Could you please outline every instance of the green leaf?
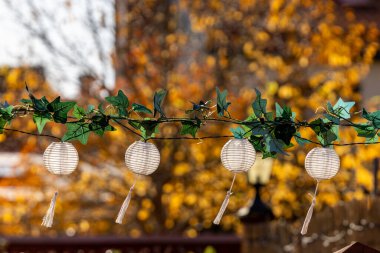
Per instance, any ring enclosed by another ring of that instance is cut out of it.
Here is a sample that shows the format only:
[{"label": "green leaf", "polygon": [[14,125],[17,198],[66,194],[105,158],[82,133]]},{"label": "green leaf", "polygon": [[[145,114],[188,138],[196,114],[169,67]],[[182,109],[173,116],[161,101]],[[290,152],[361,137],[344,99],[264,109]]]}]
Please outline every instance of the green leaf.
[{"label": "green leaf", "polygon": [[115,129],[113,126],[109,125],[109,120],[107,116],[102,114],[100,114],[93,116],[91,119],[92,121],[89,126],[90,130],[96,134],[100,136],[103,136],[106,131],[114,131]]},{"label": "green leaf", "polygon": [[274,134],[276,138],[277,139],[282,140],[286,145],[290,145],[291,140],[296,132],[296,127],[292,124],[288,124],[284,122],[281,122],[281,120],[283,118],[276,118],[275,122],[280,122],[280,123],[281,124],[277,124],[274,129]]},{"label": "green leaf", "polygon": [[152,111],[143,105],[135,103],[133,103],[132,106],[132,110],[136,112],[139,112],[148,114],[152,114]]},{"label": "green leaf", "polygon": [[280,105],[276,102],[275,105],[276,111],[276,115],[277,117],[281,117],[284,111]]},{"label": "green leaf", "polygon": [[158,133],[158,122],[154,120],[149,120],[149,118],[145,118],[144,121],[140,122],[134,121],[129,121],[129,124],[136,129],[140,131],[144,139],[148,139],[149,138],[154,137],[155,134]]},{"label": "green leaf", "polygon": [[91,131],[90,128],[89,123],[81,122],[68,122],[67,124],[66,122],[67,131],[63,137],[61,141],[78,140],[83,144],[86,144],[88,140],[89,135]]},{"label": "green leaf", "polygon": [[298,132],[296,132],[294,136],[296,141],[300,146],[305,146],[303,145],[308,144],[312,142],[306,139],[302,138],[301,134]]},{"label": "green leaf", "polygon": [[[353,101],[345,102],[341,99],[343,98],[339,98],[339,99],[333,108],[333,113],[341,118],[346,119],[350,119],[351,117],[350,112],[351,108],[356,104]],[[329,106],[328,107],[329,109]]]},{"label": "green leaf", "polygon": [[181,135],[191,134],[194,138],[196,135],[196,134],[200,127],[200,120],[195,121],[197,122],[191,121],[182,121],[182,128],[180,132]]},{"label": "green leaf", "polygon": [[228,108],[231,103],[232,102],[227,102],[226,98],[228,93],[227,90],[225,90],[222,92],[220,91],[218,87],[216,87],[217,99],[217,111],[219,116],[224,116],[224,112],[227,112],[229,116]]},{"label": "green leaf", "polygon": [[163,89],[160,90],[155,92],[154,97],[154,117],[156,117],[157,112],[160,113],[161,117],[165,118],[166,117],[164,113],[162,108],[163,102],[167,94],[167,90]]},{"label": "green leaf", "polygon": [[40,112],[46,112],[48,110],[47,107],[49,103],[45,96],[40,99],[35,98],[35,97],[30,91],[27,85],[26,84],[26,89],[29,95],[34,110]]},{"label": "green leaf", "polygon": [[41,134],[47,122],[49,122],[51,120],[51,116],[50,113],[44,112],[46,113],[36,112],[33,115],[33,120],[35,123],[37,127],[39,133]]},{"label": "green leaf", "polygon": [[380,110],[370,113],[368,113],[364,108],[363,111],[363,117],[368,120],[372,122],[373,126],[378,129],[380,129]]},{"label": "green leaf", "polygon": [[28,99],[21,99],[20,102],[26,104],[32,104],[32,100]]},{"label": "green leaf", "polygon": [[324,115],[327,119],[335,124],[339,125],[340,123],[340,118],[336,117],[333,115],[326,113]]},{"label": "green leaf", "polygon": [[281,140],[276,139],[269,135],[268,134],[265,138],[265,151],[268,152],[276,154],[280,153],[286,155],[288,154],[283,150],[285,146],[285,143]]},{"label": "green leaf", "polygon": [[75,105],[74,108],[73,112],[73,116],[77,119],[81,119],[86,116],[86,112],[84,108],[80,107],[77,105]]},{"label": "green leaf", "polygon": [[114,106],[118,109],[119,115],[124,116],[128,116],[128,112],[127,109],[129,105],[129,101],[126,95],[120,90],[119,89],[117,96],[110,96],[105,98],[107,102],[108,102]]},{"label": "green leaf", "polygon": [[353,128],[356,130],[357,134],[359,137],[363,137],[372,139],[377,134],[377,130],[371,125],[365,124],[358,124]]},{"label": "green leaf", "polygon": [[64,102],[60,102],[60,97],[57,97],[56,99],[47,105],[47,109],[51,112],[53,112],[53,118],[55,122],[60,123],[66,123],[67,121],[67,115],[70,110],[76,105],[76,102],[70,102],[72,101]]},{"label": "green leaf", "polygon": [[320,118],[316,120],[315,120],[310,123],[310,125],[312,129],[317,135],[317,137],[320,142],[323,146],[326,146],[331,144],[338,139],[338,126],[332,126],[330,122],[326,119],[322,119]]},{"label": "green leaf", "polygon": [[8,121],[2,118],[0,118],[0,134],[1,134],[5,131],[2,129],[6,126],[7,122]]},{"label": "green leaf", "polygon": [[4,108],[0,107],[0,134],[3,133],[3,128],[7,125],[5,124],[9,124],[13,118],[14,117],[12,113],[13,107],[13,106],[8,105],[8,106]]},{"label": "green leaf", "polygon": [[261,92],[257,89],[255,89],[256,94],[256,98],[254,102],[252,103],[252,107],[256,116],[257,117],[259,118],[266,114],[266,110],[267,100],[261,98]]},{"label": "green leaf", "polygon": [[238,127],[234,128],[230,128],[230,130],[233,134],[236,139],[243,139],[246,133],[242,127]]}]

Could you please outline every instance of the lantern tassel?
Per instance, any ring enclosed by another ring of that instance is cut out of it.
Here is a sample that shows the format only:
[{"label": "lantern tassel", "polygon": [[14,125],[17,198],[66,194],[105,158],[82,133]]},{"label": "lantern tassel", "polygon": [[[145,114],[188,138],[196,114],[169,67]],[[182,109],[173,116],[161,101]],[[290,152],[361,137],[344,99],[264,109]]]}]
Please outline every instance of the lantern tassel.
[{"label": "lantern tassel", "polygon": [[55,192],[55,193],[51,201],[49,208],[46,213],[44,217],[41,225],[46,227],[48,228],[52,227],[54,216],[55,206],[58,193],[59,192]]},{"label": "lantern tassel", "polygon": [[233,193],[232,192],[232,188],[236,177],[236,173],[234,173],[233,181],[232,182],[230,188],[227,192],[226,196],[224,200],[216,217],[213,222],[215,225],[219,225],[219,224],[228,205],[230,197]]},{"label": "lantern tassel", "polygon": [[301,234],[304,235],[307,233],[308,227],[312,217],[315,204],[316,204],[316,196],[318,188],[319,182],[318,180],[317,183],[315,191],[313,196],[311,205],[309,209],[305,218],[304,223],[301,230]]},{"label": "lantern tassel", "polygon": [[122,225],[123,219],[125,215],[131,199],[133,190],[135,185],[135,182],[134,182],[130,189],[128,194],[122,205],[117,217],[116,221],[115,222]]}]

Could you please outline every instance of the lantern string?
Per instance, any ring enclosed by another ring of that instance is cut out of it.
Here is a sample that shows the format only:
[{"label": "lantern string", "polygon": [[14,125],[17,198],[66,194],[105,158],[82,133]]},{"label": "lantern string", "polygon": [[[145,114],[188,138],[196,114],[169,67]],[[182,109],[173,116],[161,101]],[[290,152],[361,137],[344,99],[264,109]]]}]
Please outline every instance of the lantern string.
[{"label": "lantern string", "polygon": [[319,184],[319,180],[317,180],[317,182],[314,194],[312,198],[311,206],[310,207],[305,218],[305,220],[303,226],[301,230],[301,234],[304,235],[307,233],[308,227],[312,217],[315,204],[316,204],[316,196]]},{"label": "lantern string", "polygon": [[56,191],[51,201],[49,208],[46,213],[44,217],[41,225],[46,227],[49,228],[52,226],[54,217],[55,206],[58,193],[58,191]]},{"label": "lantern string", "polygon": [[220,222],[227,207],[229,203],[230,196],[234,193],[232,193],[232,188],[235,181],[236,175],[236,173],[234,173],[234,176],[230,187],[223,202],[217,215],[213,222],[215,225],[219,225]]},{"label": "lantern string", "polygon": [[131,199],[133,190],[134,188],[138,177],[137,176],[134,180],[133,184],[130,188],[127,196],[123,203],[119,212],[116,220],[115,221],[116,223],[121,224],[123,224],[122,223]]}]

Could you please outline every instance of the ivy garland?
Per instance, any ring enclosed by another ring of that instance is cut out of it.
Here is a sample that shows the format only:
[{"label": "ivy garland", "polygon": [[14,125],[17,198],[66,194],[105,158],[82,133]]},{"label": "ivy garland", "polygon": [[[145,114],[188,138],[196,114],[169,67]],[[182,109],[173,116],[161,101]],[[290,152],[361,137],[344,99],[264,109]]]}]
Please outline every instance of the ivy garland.
[{"label": "ivy garland", "polygon": [[[252,144],[256,150],[263,153],[263,157],[274,157],[278,154],[286,154],[285,150],[293,146],[291,141],[294,137],[299,146],[308,143],[314,143],[325,147],[334,145],[339,146],[362,144],[379,144],[378,139],[380,135],[380,111],[368,112],[364,109],[359,112],[366,121],[362,124],[351,121],[351,110],[356,102],[345,102],[340,98],[334,106],[328,102],[325,111],[322,116],[310,122],[297,120],[295,114],[290,107],[275,104],[275,112],[267,111],[267,100],[262,98],[260,91],[256,89],[256,97],[252,104],[253,112],[246,120],[233,119],[228,110],[231,103],[227,101],[227,90],[221,91],[216,87],[217,98],[216,105],[217,117],[213,117],[214,113],[211,105],[212,101],[194,103],[192,108],[185,111],[186,117],[182,118],[174,118],[166,117],[163,108],[163,102],[167,93],[166,89],[155,92],[153,102],[153,112],[144,105],[135,103],[131,104],[127,96],[120,89],[116,96],[111,96],[104,98],[109,105],[104,110],[104,101],[96,107],[90,105],[86,108],[82,108],[72,101],[61,101],[59,96],[50,102],[45,96],[39,99],[34,96],[26,85],[30,99],[22,99],[20,105],[10,105],[6,102],[0,105],[0,134],[4,131],[14,131],[34,135],[51,137],[64,141],[79,140],[82,144],[86,144],[91,132],[101,136],[108,131],[115,131],[114,123],[139,136],[145,141],[152,139],[201,139],[234,137],[239,138],[247,138]],[[222,136],[209,136],[197,137],[197,131],[208,122],[225,122],[239,125],[235,128],[231,128],[232,135]],[[33,120],[37,127],[38,133],[32,133],[6,127],[15,117],[32,114]],[[338,143],[340,126],[353,127],[356,131],[358,136],[366,138],[364,142],[350,143]],[[177,122],[183,125],[178,137],[157,137],[159,125],[170,122]],[[66,125],[67,130],[62,138],[42,133],[47,122],[53,122]],[[311,128],[316,135],[317,141],[310,140],[302,137],[299,131],[302,128]],[[132,117],[133,113],[147,115],[152,115],[153,117],[140,118]]]}]

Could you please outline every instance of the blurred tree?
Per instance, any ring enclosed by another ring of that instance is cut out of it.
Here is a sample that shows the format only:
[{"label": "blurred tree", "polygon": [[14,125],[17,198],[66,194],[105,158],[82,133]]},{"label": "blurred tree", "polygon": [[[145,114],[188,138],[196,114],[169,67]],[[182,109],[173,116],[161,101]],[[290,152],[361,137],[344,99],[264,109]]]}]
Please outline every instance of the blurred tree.
[{"label": "blurred tree", "polygon": [[[283,102],[295,108],[299,120],[308,119],[317,108],[321,113],[327,101],[335,102],[340,95],[346,100],[360,101],[358,85],[367,72],[377,48],[378,31],[375,26],[357,23],[351,12],[337,14],[334,2],[329,0],[317,1],[244,0],[238,1],[211,0],[207,1],[115,0],[115,51],[112,57],[115,63],[116,81],[115,90],[122,88],[132,101],[149,105],[157,88],[166,88],[170,91],[166,102],[165,113],[169,116],[179,116],[192,107],[191,101],[214,99],[215,86],[226,88],[233,94],[229,98],[233,117],[243,119],[251,114],[251,103],[254,97],[253,87],[259,87],[264,90],[269,102]],[[219,154],[222,146],[226,140],[198,141],[157,141],[162,160],[159,170],[150,177],[145,178],[137,183],[134,198],[128,211],[125,226],[115,225],[113,222],[132,181],[132,174],[124,170],[123,159],[125,149],[136,137],[119,129],[103,138],[92,137],[86,146],[77,145],[82,163],[81,169],[68,179],[69,185],[64,183],[62,197],[57,206],[55,229],[47,232],[33,228],[34,234],[45,233],[90,234],[116,233],[137,236],[142,234],[179,233],[192,237],[206,230],[219,231],[211,225],[229,185],[231,174],[220,165]],[[312,180],[303,171],[304,149],[291,149],[288,157],[282,157],[276,161],[273,172],[273,179],[264,193],[264,198],[271,202],[276,216],[291,219],[303,215],[309,204],[305,192],[312,187]],[[335,204],[338,200],[364,196],[362,186],[370,190],[370,176],[365,164],[376,156],[376,147],[336,148],[342,159],[342,170],[335,180],[335,187],[327,182],[322,184],[317,207],[321,208],[325,204]],[[239,175],[230,204],[221,224],[225,230],[239,230],[240,226],[234,214],[254,195],[247,185],[245,176]],[[99,90],[91,86],[94,76],[84,74],[79,104],[84,105],[97,103]],[[33,136],[22,140],[22,150],[42,152],[50,140],[37,142]],[[3,98],[11,103],[20,98],[13,95],[11,71],[4,76],[7,81]],[[214,126],[207,126],[198,135],[225,134],[230,126]],[[168,124],[159,131],[161,136],[175,136],[180,130],[180,125]],[[41,203],[30,215],[33,224],[38,225],[44,211]],[[348,142],[356,140],[355,133],[343,131],[342,139]],[[51,93],[47,87],[34,86],[42,95]],[[18,91],[22,89],[24,80],[31,82],[24,76],[16,82]],[[60,129],[45,129],[59,137],[62,133]],[[337,21],[337,15],[343,15],[344,21]],[[52,192],[54,186],[50,185],[47,189]],[[25,227],[24,234],[31,228]]]},{"label": "blurred tree", "polygon": [[[227,87],[236,96],[232,98],[232,116],[243,118],[249,115],[249,104],[252,99],[252,88],[258,86],[265,90],[271,104],[276,101],[290,105],[297,113],[298,120],[309,119],[317,108],[322,114],[326,101],[336,101],[338,97],[360,102],[359,83],[368,71],[378,47],[378,31],[376,25],[358,23],[352,11],[338,11],[334,2],[329,0],[319,1],[248,0],[234,1],[213,0],[207,1],[116,1],[116,36],[115,47],[116,87],[128,89],[128,93],[144,102],[151,97],[154,90],[159,87],[169,88],[170,115],[178,115],[178,111],[171,108],[185,109],[189,100],[209,99],[215,86]],[[229,174],[218,165],[218,156],[222,142],[210,141],[192,145],[170,141],[159,143],[164,162],[160,168],[161,173],[157,173],[152,177],[155,191],[154,201],[155,215],[146,216],[150,224],[164,224],[166,229],[174,231],[185,229],[187,235],[195,235],[197,231],[210,228],[212,219],[227,187]],[[292,151],[290,157],[283,157],[276,162],[273,172],[274,177],[264,197],[271,202],[277,217],[294,218],[304,214],[308,201],[305,197],[305,190],[311,188],[312,180],[304,173],[303,162],[306,151],[300,148]],[[342,156],[342,171],[336,179],[336,188],[328,183],[323,184],[318,204],[335,204],[338,200],[363,196],[363,189],[355,184],[365,185],[367,189],[371,188],[369,171],[365,167],[376,155],[376,147],[340,147],[336,149]],[[252,194],[240,195],[248,189],[241,177],[229,210],[234,210]],[[222,223],[225,229],[236,227],[236,218],[227,215]],[[355,133],[343,131],[344,141],[356,141]],[[162,135],[175,133],[178,129],[165,128]],[[227,130],[219,128],[218,132]]]}]

